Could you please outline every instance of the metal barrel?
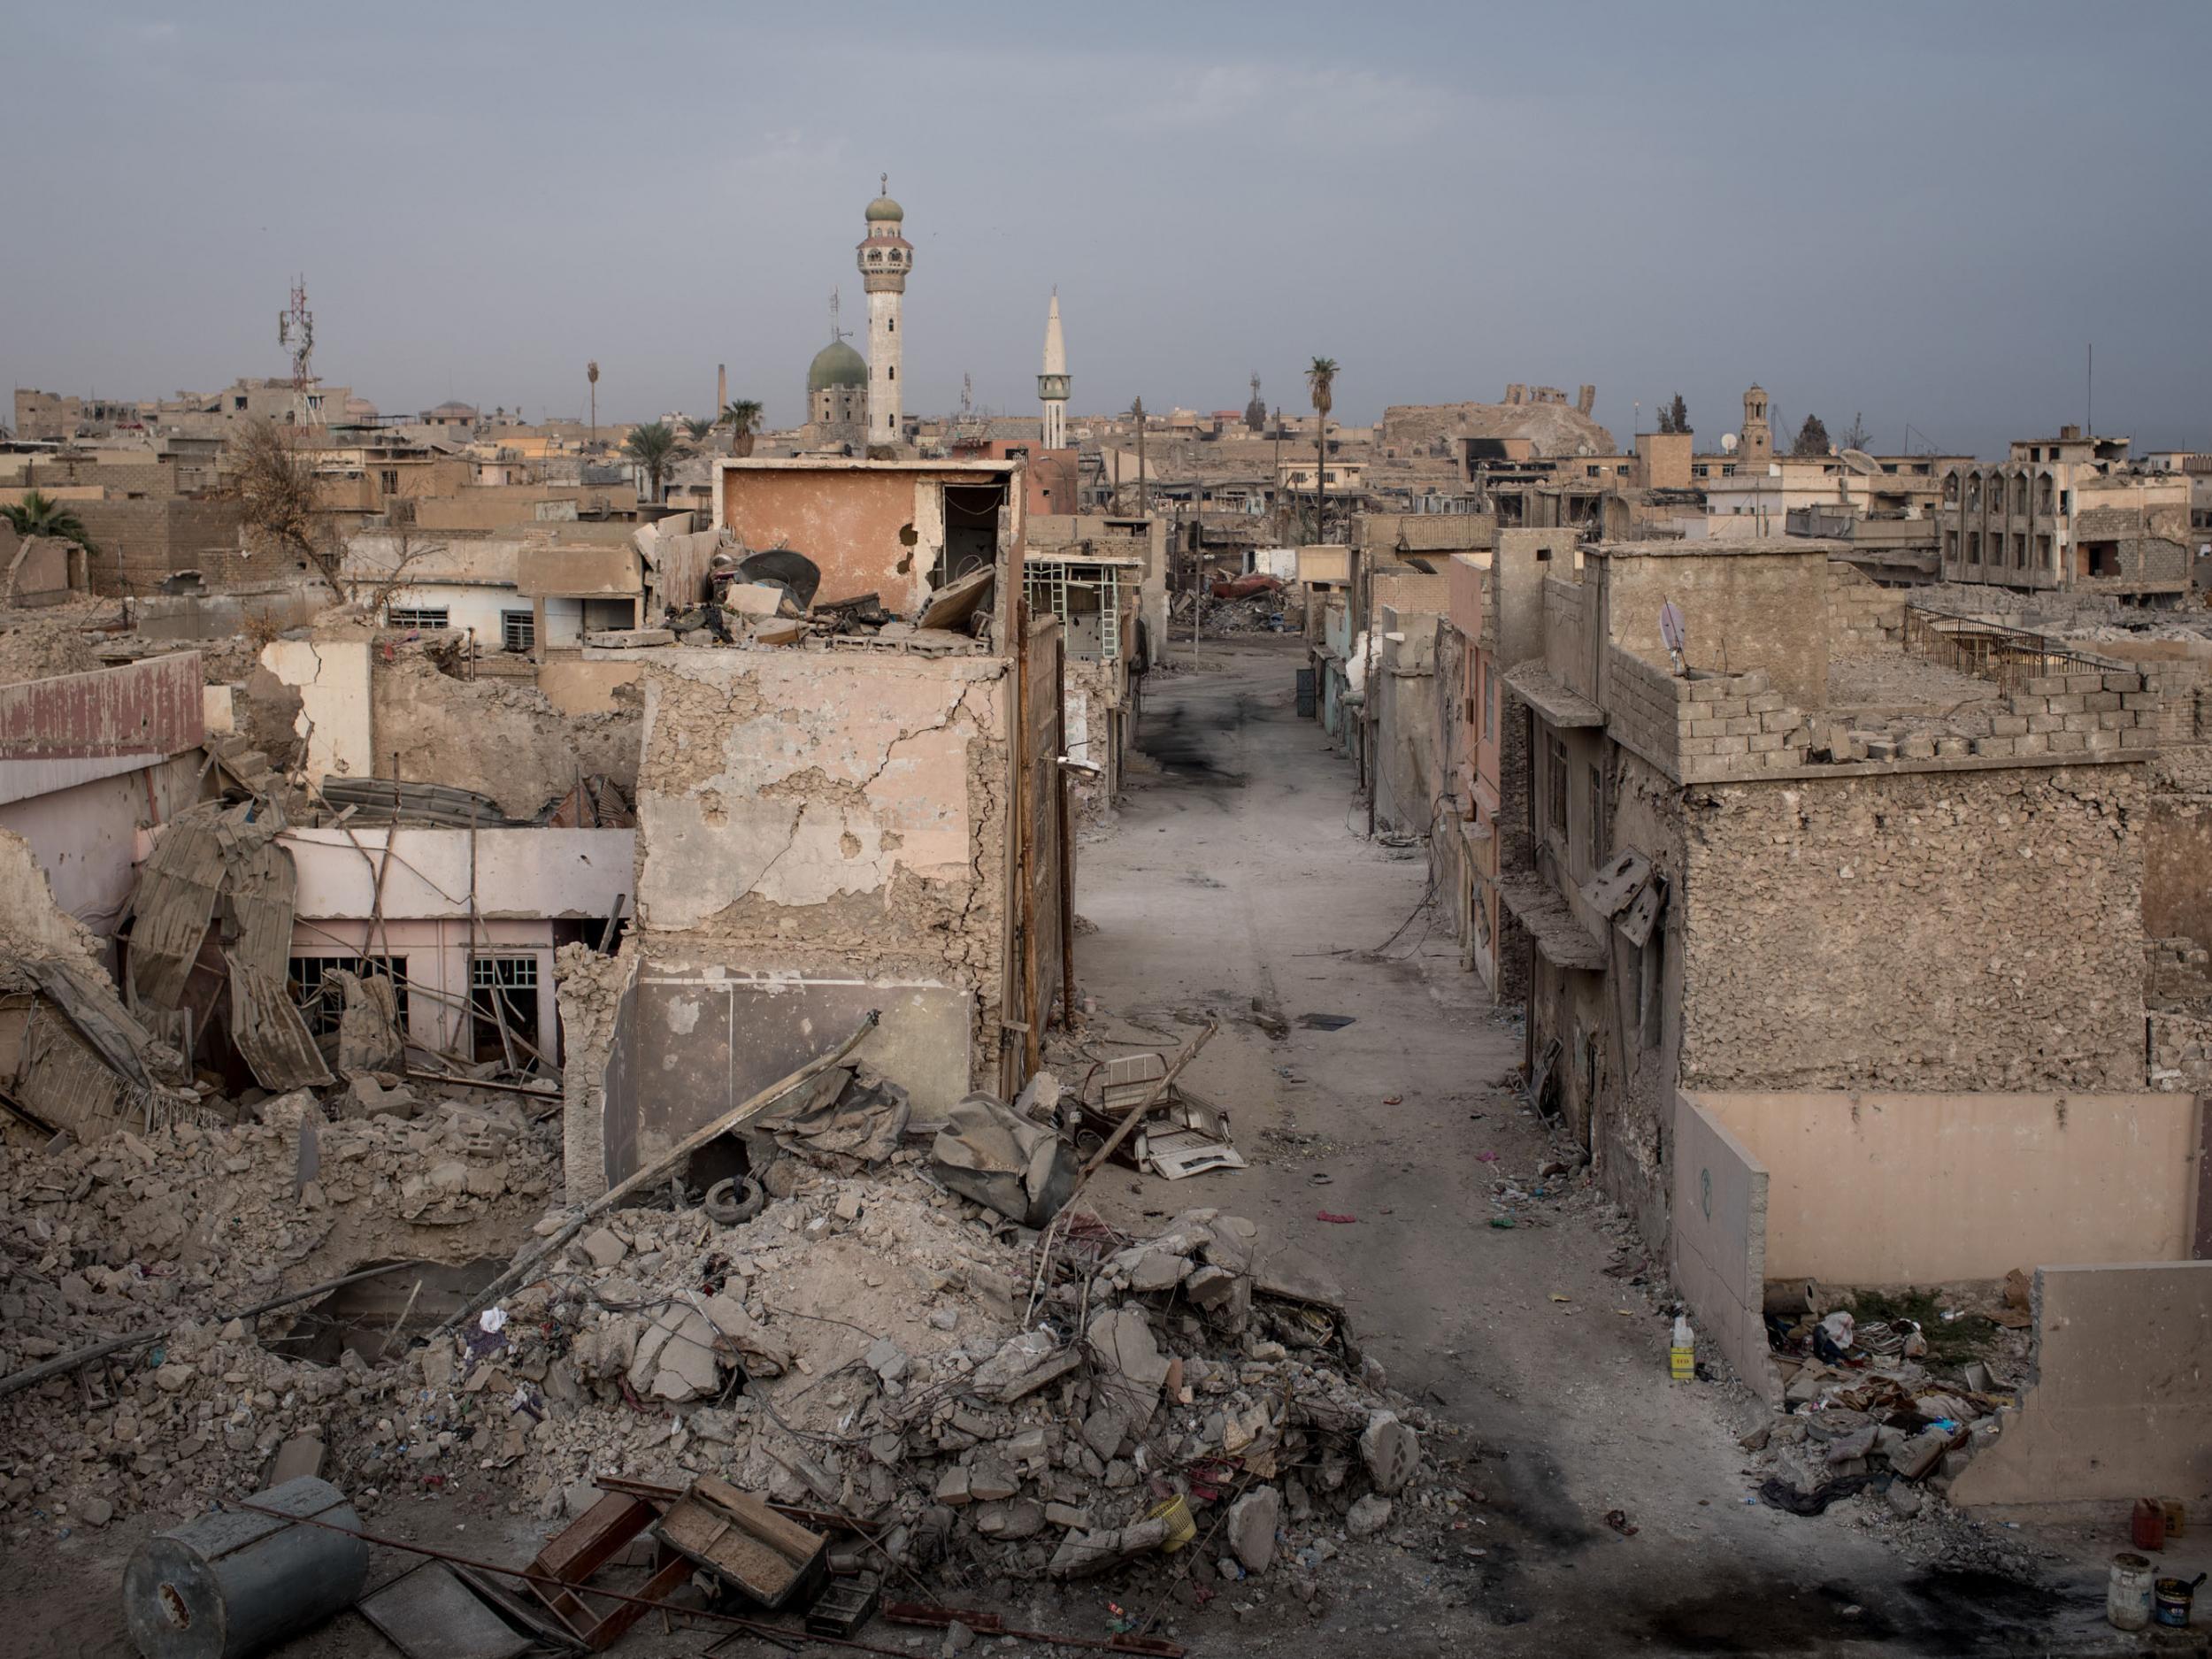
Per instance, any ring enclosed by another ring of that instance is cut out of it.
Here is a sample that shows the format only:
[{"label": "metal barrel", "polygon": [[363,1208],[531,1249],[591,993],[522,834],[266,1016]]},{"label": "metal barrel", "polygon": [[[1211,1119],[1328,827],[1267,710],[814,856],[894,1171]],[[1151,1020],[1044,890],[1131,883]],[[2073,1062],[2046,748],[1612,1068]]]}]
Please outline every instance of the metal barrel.
[{"label": "metal barrel", "polygon": [[[365,1582],[369,1552],[365,1541],[342,1533],[247,1511],[213,1512],[150,1538],[132,1558],[124,1578],[125,1616],[132,1639],[144,1659],[246,1659],[322,1622],[354,1603]],[[255,1496],[255,1504],[357,1531],[362,1523],[344,1494],[322,1479],[301,1477]]]}]

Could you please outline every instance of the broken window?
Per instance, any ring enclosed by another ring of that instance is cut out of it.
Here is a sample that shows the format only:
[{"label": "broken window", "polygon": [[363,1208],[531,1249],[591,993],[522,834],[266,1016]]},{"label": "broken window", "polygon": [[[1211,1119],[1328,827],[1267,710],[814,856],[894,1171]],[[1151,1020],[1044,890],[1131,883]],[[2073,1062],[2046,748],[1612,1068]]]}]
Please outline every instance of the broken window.
[{"label": "broken window", "polygon": [[389,960],[347,956],[312,956],[290,958],[288,990],[293,1002],[300,1009],[311,1035],[319,1038],[337,1033],[344,1001],[332,971],[343,971],[362,978],[388,975],[393,981],[398,1025],[403,1033],[408,1025],[408,974],[404,957]]},{"label": "broken window", "polygon": [[2092,577],[2117,577],[2124,574],[2118,544],[2111,541],[2084,544],[2084,573]]},{"label": "broken window", "polygon": [[[544,1049],[539,1037],[538,960],[533,956],[477,956],[471,964],[471,1056],[477,1062],[504,1058],[512,1046],[514,1064],[526,1067],[533,1055]],[[513,1041],[518,1038],[530,1046],[526,1049]]]},{"label": "broken window", "polygon": [[424,630],[438,630],[449,628],[449,611],[443,607],[399,606],[387,605],[387,623],[389,627]]},{"label": "broken window", "polygon": [[535,648],[534,617],[534,610],[503,610],[502,614],[502,643],[503,650],[512,653],[528,653]]},{"label": "broken window", "polygon": [[[1000,518],[1007,498],[1003,482],[974,486],[947,486],[943,490],[945,543],[932,577],[933,586],[941,588],[975,570],[993,565],[996,561]],[[892,424],[887,416],[887,428]]]},{"label": "broken window", "polygon": [[380,469],[379,482],[381,493],[390,495],[399,493],[399,474],[396,468]]}]

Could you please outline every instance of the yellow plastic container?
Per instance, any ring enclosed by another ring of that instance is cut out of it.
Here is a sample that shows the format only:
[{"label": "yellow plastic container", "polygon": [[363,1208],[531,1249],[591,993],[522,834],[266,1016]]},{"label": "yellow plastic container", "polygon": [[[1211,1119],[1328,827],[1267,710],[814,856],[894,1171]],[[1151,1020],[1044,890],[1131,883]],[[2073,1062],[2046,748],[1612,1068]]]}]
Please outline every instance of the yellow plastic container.
[{"label": "yellow plastic container", "polygon": [[1178,1494],[1159,1503],[1148,1512],[1147,1519],[1165,1519],[1168,1523],[1168,1535],[1161,1547],[1164,1553],[1173,1553],[1193,1542],[1196,1536],[1195,1525],[1184,1495]]},{"label": "yellow plastic container", "polygon": [[1692,1381],[1695,1380],[1694,1349],[1691,1347],[1674,1347],[1670,1349],[1671,1379],[1677,1381]]}]

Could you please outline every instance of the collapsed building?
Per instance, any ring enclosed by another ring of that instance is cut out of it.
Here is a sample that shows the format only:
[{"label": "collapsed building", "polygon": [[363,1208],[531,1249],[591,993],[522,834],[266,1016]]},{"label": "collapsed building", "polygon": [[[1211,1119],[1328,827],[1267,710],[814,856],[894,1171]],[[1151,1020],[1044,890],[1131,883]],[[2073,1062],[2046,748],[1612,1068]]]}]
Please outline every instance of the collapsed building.
[{"label": "collapsed building", "polygon": [[1040,1063],[1041,1037],[1071,975],[1072,842],[1065,784],[1060,617],[1025,608],[1024,497],[1017,463],[728,459],[718,465],[717,528],[744,550],[796,552],[814,574],[797,618],[778,616],[782,588],[731,644],[707,631],[598,635],[585,657],[636,664],[643,693],[645,730],[638,777],[635,964],[611,1026],[601,1108],[571,1125],[571,1192],[612,1182],[815,1051],[825,1031],[848,1029],[869,1008],[883,1016],[863,1054],[934,1115],[979,1087],[1010,1099]]}]

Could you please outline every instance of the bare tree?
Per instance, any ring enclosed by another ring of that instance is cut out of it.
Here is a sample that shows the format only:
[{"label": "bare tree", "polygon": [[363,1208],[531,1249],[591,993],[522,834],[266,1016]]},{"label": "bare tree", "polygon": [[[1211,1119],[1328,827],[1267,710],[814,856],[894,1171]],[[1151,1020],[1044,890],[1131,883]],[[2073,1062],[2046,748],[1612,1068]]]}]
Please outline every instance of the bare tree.
[{"label": "bare tree", "polygon": [[330,518],[321,511],[320,486],[307,455],[299,448],[299,430],[287,431],[266,419],[240,422],[227,443],[224,460],[222,493],[239,506],[242,529],[316,572],[334,595],[342,593],[342,543]]},{"label": "bare tree", "polygon": [[358,538],[348,546],[344,564],[347,601],[373,616],[382,616],[397,594],[408,585],[408,572],[419,563],[447,549],[444,541],[419,541],[411,521],[394,525],[389,559],[372,555]]},{"label": "bare tree", "polygon": [[1846,449],[1867,450],[1870,441],[1870,435],[1863,425],[1863,414],[1855,411],[1853,422],[1842,437],[1840,447]]},{"label": "bare tree", "polygon": [[403,581],[405,571],[437,548],[414,542],[411,529],[402,526],[397,555],[389,564],[349,569],[345,540],[324,504],[321,484],[308,452],[299,447],[302,434],[265,419],[241,423],[226,449],[222,494],[240,506],[242,528],[280,555],[296,560],[317,574],[335,597],[351,604],[379,608]]}]

